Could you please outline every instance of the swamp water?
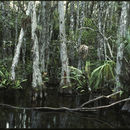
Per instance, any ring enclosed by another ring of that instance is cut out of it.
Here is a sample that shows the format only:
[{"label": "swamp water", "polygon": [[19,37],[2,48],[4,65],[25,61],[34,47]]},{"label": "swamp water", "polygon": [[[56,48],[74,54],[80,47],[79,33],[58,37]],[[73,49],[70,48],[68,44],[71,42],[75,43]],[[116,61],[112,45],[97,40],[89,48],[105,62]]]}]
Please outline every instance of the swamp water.
[{"label": "swamp water", "polygon": [[[77,112],[53,112],[38,110],[28,110],[22,109],[24,110],[10,108],[6,107],[0,106],[0,128],[130,128],[130,116],[127,112],[127,114],[122,114],[113,107],[100,111],[102,110],[95,112],[86,112],[81,113]],[[14,90],[13,92],[6,92],[0,91],[0,104],[7,104],[20,107],[34,107],[38,106],[59,107],[67,107],[72,108],[80,106],[80,105],[88,100],[88,97],[84,96],[72,96],[74,97],[66,96],[61,96],[56,93],[55,90],[49,90],[46,100],[42,101],[38,101],[37,103],[31,103],[28,92],[23,92]]]}]

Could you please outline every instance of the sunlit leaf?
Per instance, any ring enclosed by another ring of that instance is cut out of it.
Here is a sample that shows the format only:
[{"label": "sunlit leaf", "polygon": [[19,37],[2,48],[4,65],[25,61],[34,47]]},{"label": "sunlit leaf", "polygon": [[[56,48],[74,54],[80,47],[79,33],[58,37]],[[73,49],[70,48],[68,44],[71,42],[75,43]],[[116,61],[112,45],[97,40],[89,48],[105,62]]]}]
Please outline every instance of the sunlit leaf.
[{"label": "sunlit leaf", "polygon": [[68,86],[64,86],[61,88],[68,88]]}]

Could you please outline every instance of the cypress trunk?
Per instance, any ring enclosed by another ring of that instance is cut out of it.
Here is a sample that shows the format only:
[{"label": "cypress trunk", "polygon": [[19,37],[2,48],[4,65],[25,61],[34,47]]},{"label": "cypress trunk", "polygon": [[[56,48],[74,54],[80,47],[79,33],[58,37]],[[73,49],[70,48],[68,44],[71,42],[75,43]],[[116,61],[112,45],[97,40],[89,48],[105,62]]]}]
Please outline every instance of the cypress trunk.
[{"label": "cypress trunk", "polygon": [[[64,3],[63,1],[59,1],[58,4],[59,20],[59,25],[60,41],[60,53],[61,65],[62,63],[61,67],[62,71],[61,69],[61,74],[60,89],[60,93],[66,92],[67,93],[72,93],[72,91],[70,87],[70,81],[69,77],[70,73],[68,65],[69,65],[68,60],[67,52],[66,41],[65,27],[65,23],[64,16],[65,16],[64,9]],[[68,90],[67,88],[65,89],[61,88],[64,86],[68,86]],[[67,90],[65,91],[62,90]]]},{"label": "cypress trunk", "polygon": [[43,96],[42,92],[45,87],[42,80],[42,77],[39,66],[39,47],[38,40],[36,32],[37,24],[36,10],[36,6],[35,2],[32,2],[32,5],[33,7],[31,19],[32,25],[31,24],[32,29],[31,31],[32,35],[33,49],[32,48],[33,52],[33,75],[32,84],[34,91],[33,96],[33,100],[37,99],[38,97],[42,98]]},{"label": "cypress trunk", "polygon": [[117,91],[121,90],[122,85],[121,82],[120,75],[121,77],[121,73],[122,71],[121,70],[123,66],[122,63],[123,63],[124,49],[125,46],[123,42],[124,42],[123,40],[126,36],[126,34],[128,30],[127,31],[128,27],[128,17],[127,19],[128,15],[128,3],[126,2],[122,2],[122,9],[121,13],[120,22],[118,30],[117,38],[118,38],[117,42],[118,46],[117,50],[116,65],[116,84],[115,91]]},{"label": "cypress trunk", "polygon": [[[16,47],[15,52],[12,63],[11,70],[11,79],[14,80],[15,80],[15,69],[18,63],[20,54],[20,51],[22,44],[24,36],[24,32],[25,33],[23,28],[22,26],[20,32],[19,36],[18,43]],[[31,4],[29,1],[28,6],[28,8],[26,12],[26,15],[29,16],[31,9]]]}]

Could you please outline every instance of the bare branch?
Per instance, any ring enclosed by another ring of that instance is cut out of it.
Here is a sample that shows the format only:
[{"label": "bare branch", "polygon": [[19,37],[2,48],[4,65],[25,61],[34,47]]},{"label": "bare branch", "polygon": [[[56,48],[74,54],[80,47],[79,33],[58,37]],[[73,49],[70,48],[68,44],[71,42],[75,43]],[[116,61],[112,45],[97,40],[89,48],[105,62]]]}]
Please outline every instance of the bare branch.
[{"label": "bare branch", "polygon": [[110,40],[111,36],[108,38],[101,32],[100,31],[98,27],[95,23],[93,19],[94,26],[95,25],[98,30],[95,30],[99,32],[102,37],[103,37],[107,44],[111,57],[113,58],[112,50],[108,41],[109,38]]},{"label": "bare branch", "polygon": [[89,27],[82,27],[77,30],[88,29],[89,29],[93,31],[97,31]]},{"label": "bare branch", "polygon": [[130,98],[125,98],[127,99],[123,99],[116,102],[112,103],[108,105],[95,107],[88,108],[83,108],[84,111],[86,109],[87,111],[90,110],[95,110],[99,109],[106,108],[110,107],[122,102],[130,100]]},{"label": "bare branch", "polygon": [[[83,108],[72,108],[62,107],[58,108],[48,107],[19,107],[7,104],[0,104],[0,106],[7,107],[15,109],[18,109],[25,110],[23,109],[28,110],[38,110],[51,111],[73,111],[77,112],[80,111],[78,112],[84,111]],[[94,110],[87,110],[90,111],[96,111]],[[87,111],[86,108],[85,111]]]},{"label": "bare branch", "polygon": [[99,97],[84,103],[79,107],[75,108],[59,107],[61,108],[46,107],[20,107],[14,106],[7,104],[0,104],[0,106],[7,107],[15,109],[19,109],[32,110],[37,110],[52,111],[58,111],[56,112],[66,111],[81,112],[86,112],[93,111],[93,112],[99,109],[107,108],[115,105],[122,102],[130,100],[130,98],[123,99],[115,102],[108,105],[95,107],[89,107],[91,108],[87,107],[82,107],[85,106],[87,104],[88,104],[94,101],[98,100],[102,98],[109,98],[115,95],[120,93],[120,91],[119,91],[117,92],[116,92],[107,96],[101,96]]},{"label": "bare branch", "polygon": [[122,91],[117,91],[119,92],[116,92],[107,96],[102,95],[102,96],[95,98],[84,103],[79,107],[83,107],[88,104],[97,100],[104,98],[109,98],[115,95],[120,93]]}]

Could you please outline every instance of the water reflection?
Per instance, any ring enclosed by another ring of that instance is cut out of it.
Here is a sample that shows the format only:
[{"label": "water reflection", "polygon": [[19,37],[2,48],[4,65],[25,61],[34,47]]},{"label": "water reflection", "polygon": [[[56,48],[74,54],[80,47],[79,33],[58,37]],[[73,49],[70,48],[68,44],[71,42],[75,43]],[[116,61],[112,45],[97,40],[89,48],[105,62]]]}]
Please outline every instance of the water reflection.
[{"label": "water reflection", "polygon": [[[90,113],[62,112],[45,112],[41,110],[20,110],[9,108],[0,107],[0,128],[119,128],[130,128],[130,116],[127,114],[122,114],[118,112],[114,109],[107,109],[102,111],[98,111],[95,113]],[[54,94],[50,93],[47,97],[47,100],[39,103],[40,105],[45,106],[58,107],[62,106],[71,107],[80,106],[83,102],[87,100],[87,97],[78,96],[76,97],[63,97],[53,93]],[[35,106],[39,104],[31,104],[31,101],[27,101],[29,100],[28,96],[23,98],[23,96],[20,91],[20,93],[18,94],[14,94],[18,96],[10,98],[9,94],[7,97],[1,94],[0,97],[0,103],[12,104],[13,105],[26,107],[27,106]]]}]

